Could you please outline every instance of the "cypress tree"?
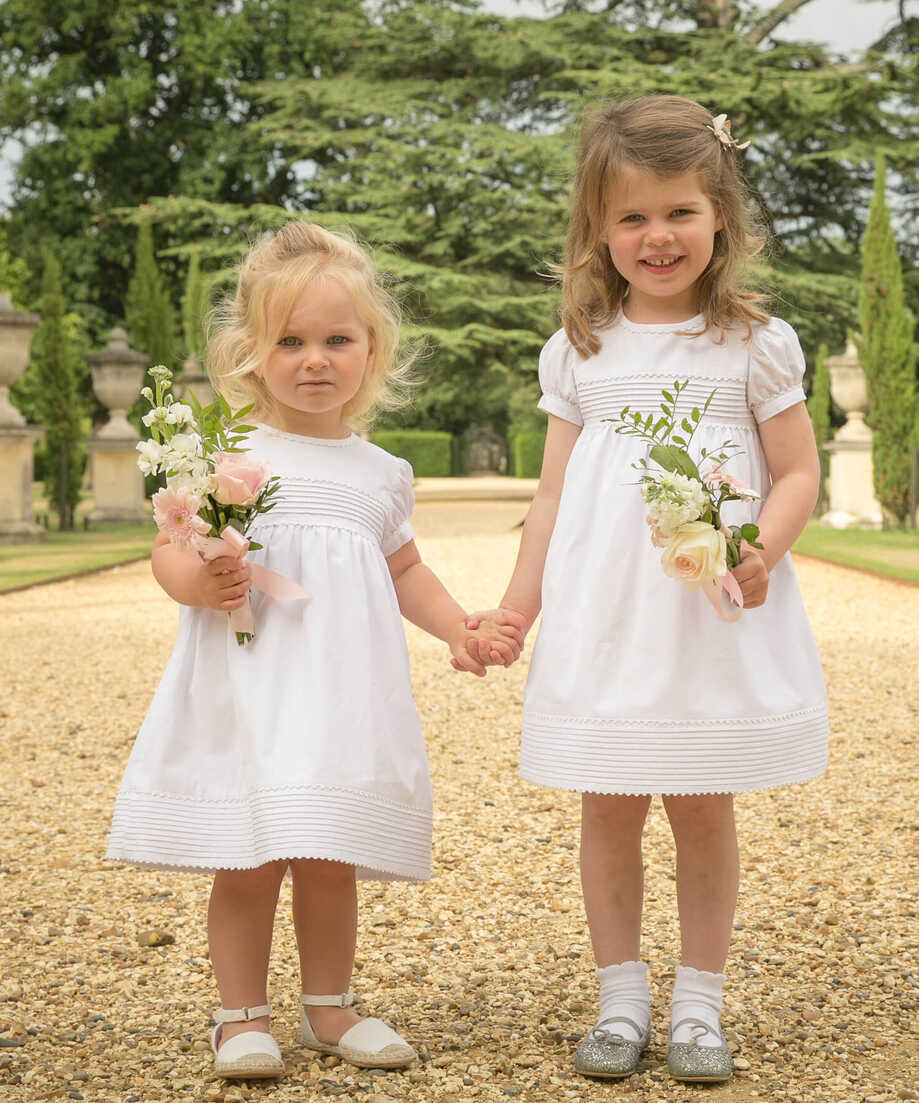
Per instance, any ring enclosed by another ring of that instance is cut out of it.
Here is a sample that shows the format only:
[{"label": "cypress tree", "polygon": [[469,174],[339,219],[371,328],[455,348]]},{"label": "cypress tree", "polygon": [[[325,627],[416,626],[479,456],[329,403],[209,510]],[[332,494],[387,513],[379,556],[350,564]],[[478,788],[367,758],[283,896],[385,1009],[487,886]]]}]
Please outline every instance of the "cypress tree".
[{"label": "cypress tree", "polygon": [[826,506],[826,482],[828,471],[828,458],[823,445],[832,437],[831,424],[831,410],[830,377],[826,362],[828,351],[826,344],[822,344],[819,349],[811,387],[811,392],[807,402],[807,407],[812,423],[820,461],[821,477],[816,513],[822,515]]},{"label": "cypress tree", "polygon": [[915,430],[916,410],[916,348],[913,336],[914,321],[905,303],[902,271],[885,196],[886,171],[883,155],[878,155],[873,197],[862,247],[862,271],[859,300],[860,338],[858,342],[860,362],[865,373],[869,399],[868,425],[873,429],[872,459],[875,493],[884,510],[903,527],[909,512],[910,443]]},{"label": "cypress tree", "polygon": [[31,371],[36,416],[45,433],[45,490],[50,505],[58,517],[60,530],[72,530],[85,459],[83,418],[85,411],[79,385],[81,372],[79,363],[80,323],[74,315],[67,315],[61,284],[61,267],[53,251],[45,248],[40,309],[42,319],[32,343]]},{"label": "cypress tree", "polygon": [[172,303],[155,258],[151,221],[146,220],[139,226],[134,273],[130,282],[125,302],[125,312],[131,346],[149,355],[151,365],[164,364],[172,370],[176,368],[175,318]]},{"label": "cypress tree", "polygon": [[207,277],[201,272],[199,254],[195,251],[191,256],[187,271],[185,289],[182,302],[182,316],[184,343],[186,355],[197,357],[199,361],[203,361],[205,341],[204,332],[204,319],[209,306],[209,287]]}]

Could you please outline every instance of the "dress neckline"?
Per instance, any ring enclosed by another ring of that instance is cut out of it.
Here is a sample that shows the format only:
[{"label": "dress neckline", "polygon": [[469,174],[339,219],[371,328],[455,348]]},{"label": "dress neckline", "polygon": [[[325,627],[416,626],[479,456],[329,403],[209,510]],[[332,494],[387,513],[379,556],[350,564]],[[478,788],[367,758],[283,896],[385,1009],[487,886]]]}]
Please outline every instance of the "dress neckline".
[{"label": "dress neckline", "polygon": [[640,323],[629,320],[621,311],[613,325],[617,325],[629,331],[644,333],[672,333],[682,331],[693,332],[698,331],[704,331],[705,322],[703,313],[699,313],[683,321],[668,323]]},{"label": "dress neckline", "polygon": [[323,447],[344,447],[352,444],[360,439],[356,434],[352,433],[343,438],[326,438],[309,436],[285,431],[260,423],[256,422],[256,427],[266,435],[301,443],[317,445]]}]

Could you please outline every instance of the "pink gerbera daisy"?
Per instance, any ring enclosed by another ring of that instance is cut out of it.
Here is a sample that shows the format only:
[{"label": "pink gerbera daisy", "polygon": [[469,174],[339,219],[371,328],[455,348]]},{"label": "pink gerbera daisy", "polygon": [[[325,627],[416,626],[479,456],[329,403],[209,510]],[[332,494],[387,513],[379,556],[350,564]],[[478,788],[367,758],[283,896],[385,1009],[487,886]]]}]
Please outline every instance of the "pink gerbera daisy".
[{"label": "pink gerbera daisy", "polygon": [[200,544],[210,531],[209,523],[197,515],[202,503],[199,497],[185,489],[167,487],[154,494],[152,500],[154,512],[154,518],[159,529],[166,532],[171,542],[181,550],[198,550]]}]

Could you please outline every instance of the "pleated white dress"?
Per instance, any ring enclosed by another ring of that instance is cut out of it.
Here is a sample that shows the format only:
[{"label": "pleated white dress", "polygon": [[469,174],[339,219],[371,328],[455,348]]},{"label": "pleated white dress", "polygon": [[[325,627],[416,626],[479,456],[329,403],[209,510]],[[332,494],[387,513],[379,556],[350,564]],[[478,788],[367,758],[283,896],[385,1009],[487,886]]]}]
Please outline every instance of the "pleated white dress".
[{"label": "pleated white dress", "polygon": [[354,435],[340,441],[311,438],[260,428],[247,444],[282,480],[277,506],[254,522],[249,535],[265,546],[249,558],[300,582],[313,595],[309,601],[285,602],[251,591],[257,635],[240,648],[223,612],[182,606],[175,648],[131,752],[115,807],[107,857],[149,866],[199,870],[255,867],[271,860],[312,856],[355,864],[359,878],[420,880],[430,876],[432,821],[431,785],[421,729],[412,696],[406,641],[395,591],[385,559],[413,537],[409,519],[414,502],[411,465]]},{"label": "pleated white dress", "polygon": [[[804,361],[795,332],[778,318],[756,328],[751,343],[731,332],[720,345],[708,334],[691,338],[680,333],[703,329],[702,317],[674,325],[635,324],[621,318],[598,333],[602,346],[597,354],[582,360],[561,330],[548,341],[540,357],[541,409],[583,427],[571,455],[544,572],[541,626],[533,654],[525,696],[521,772],[525,779],[564,789],[623,794],[684,794],[746,791],[803,781],[824,773],[827,764],[828,722],[825,686],[819,657],[788,553],[773,569],[766,604],[745,612],[736,623],[721,622],[701,591],[692,591],[665,575],[652,540],[633,463],[647,454],[647,442],[617,433],[609,420],[625,407],[649,413],[658,411],[662,388],[689,379],[679,407],[687,412],[718,391],[692,442],[691,452],[714,451],[728,437],[745,449],[725,469],[764,497],[771,481],[756,426],[802,400]],[[755,520],[762,504],[728,503],[723,518],[730,525]]]}]

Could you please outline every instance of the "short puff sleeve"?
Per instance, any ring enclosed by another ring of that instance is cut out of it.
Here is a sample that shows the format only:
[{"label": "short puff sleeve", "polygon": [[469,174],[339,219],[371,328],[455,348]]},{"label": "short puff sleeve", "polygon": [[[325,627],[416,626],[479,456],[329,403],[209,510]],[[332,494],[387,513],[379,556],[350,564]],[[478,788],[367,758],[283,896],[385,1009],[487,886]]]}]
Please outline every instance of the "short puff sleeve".
[{"label": "short puff sleeve", "polygon": [[414,537],[410,519],[415,503],[415,496],[413,486],[413,469],[409,462],[400,458],[394,458],[396,469],[394,483],[390,488],[390,503],[385,515],[382,542],[382,550],[385,557],[391,556]]},{"label": "short puff sleeve", "polygon": [[752,342],[747,383],[747,401],[757,423],[766,421],[806,398],[802,383],[805,369],[805,361],[797,335],[792,327],[779,318],[771,318],[768,322],[756,328]]},{"label": "short puff sleeve", "polygon": [[550,338],[541,351],[539,359],[539,378],[542,394],[537,408],[579,426],[583,426],[583,418],[579,407],[574,376],[574,367],[577,354],[563,328]]}]

